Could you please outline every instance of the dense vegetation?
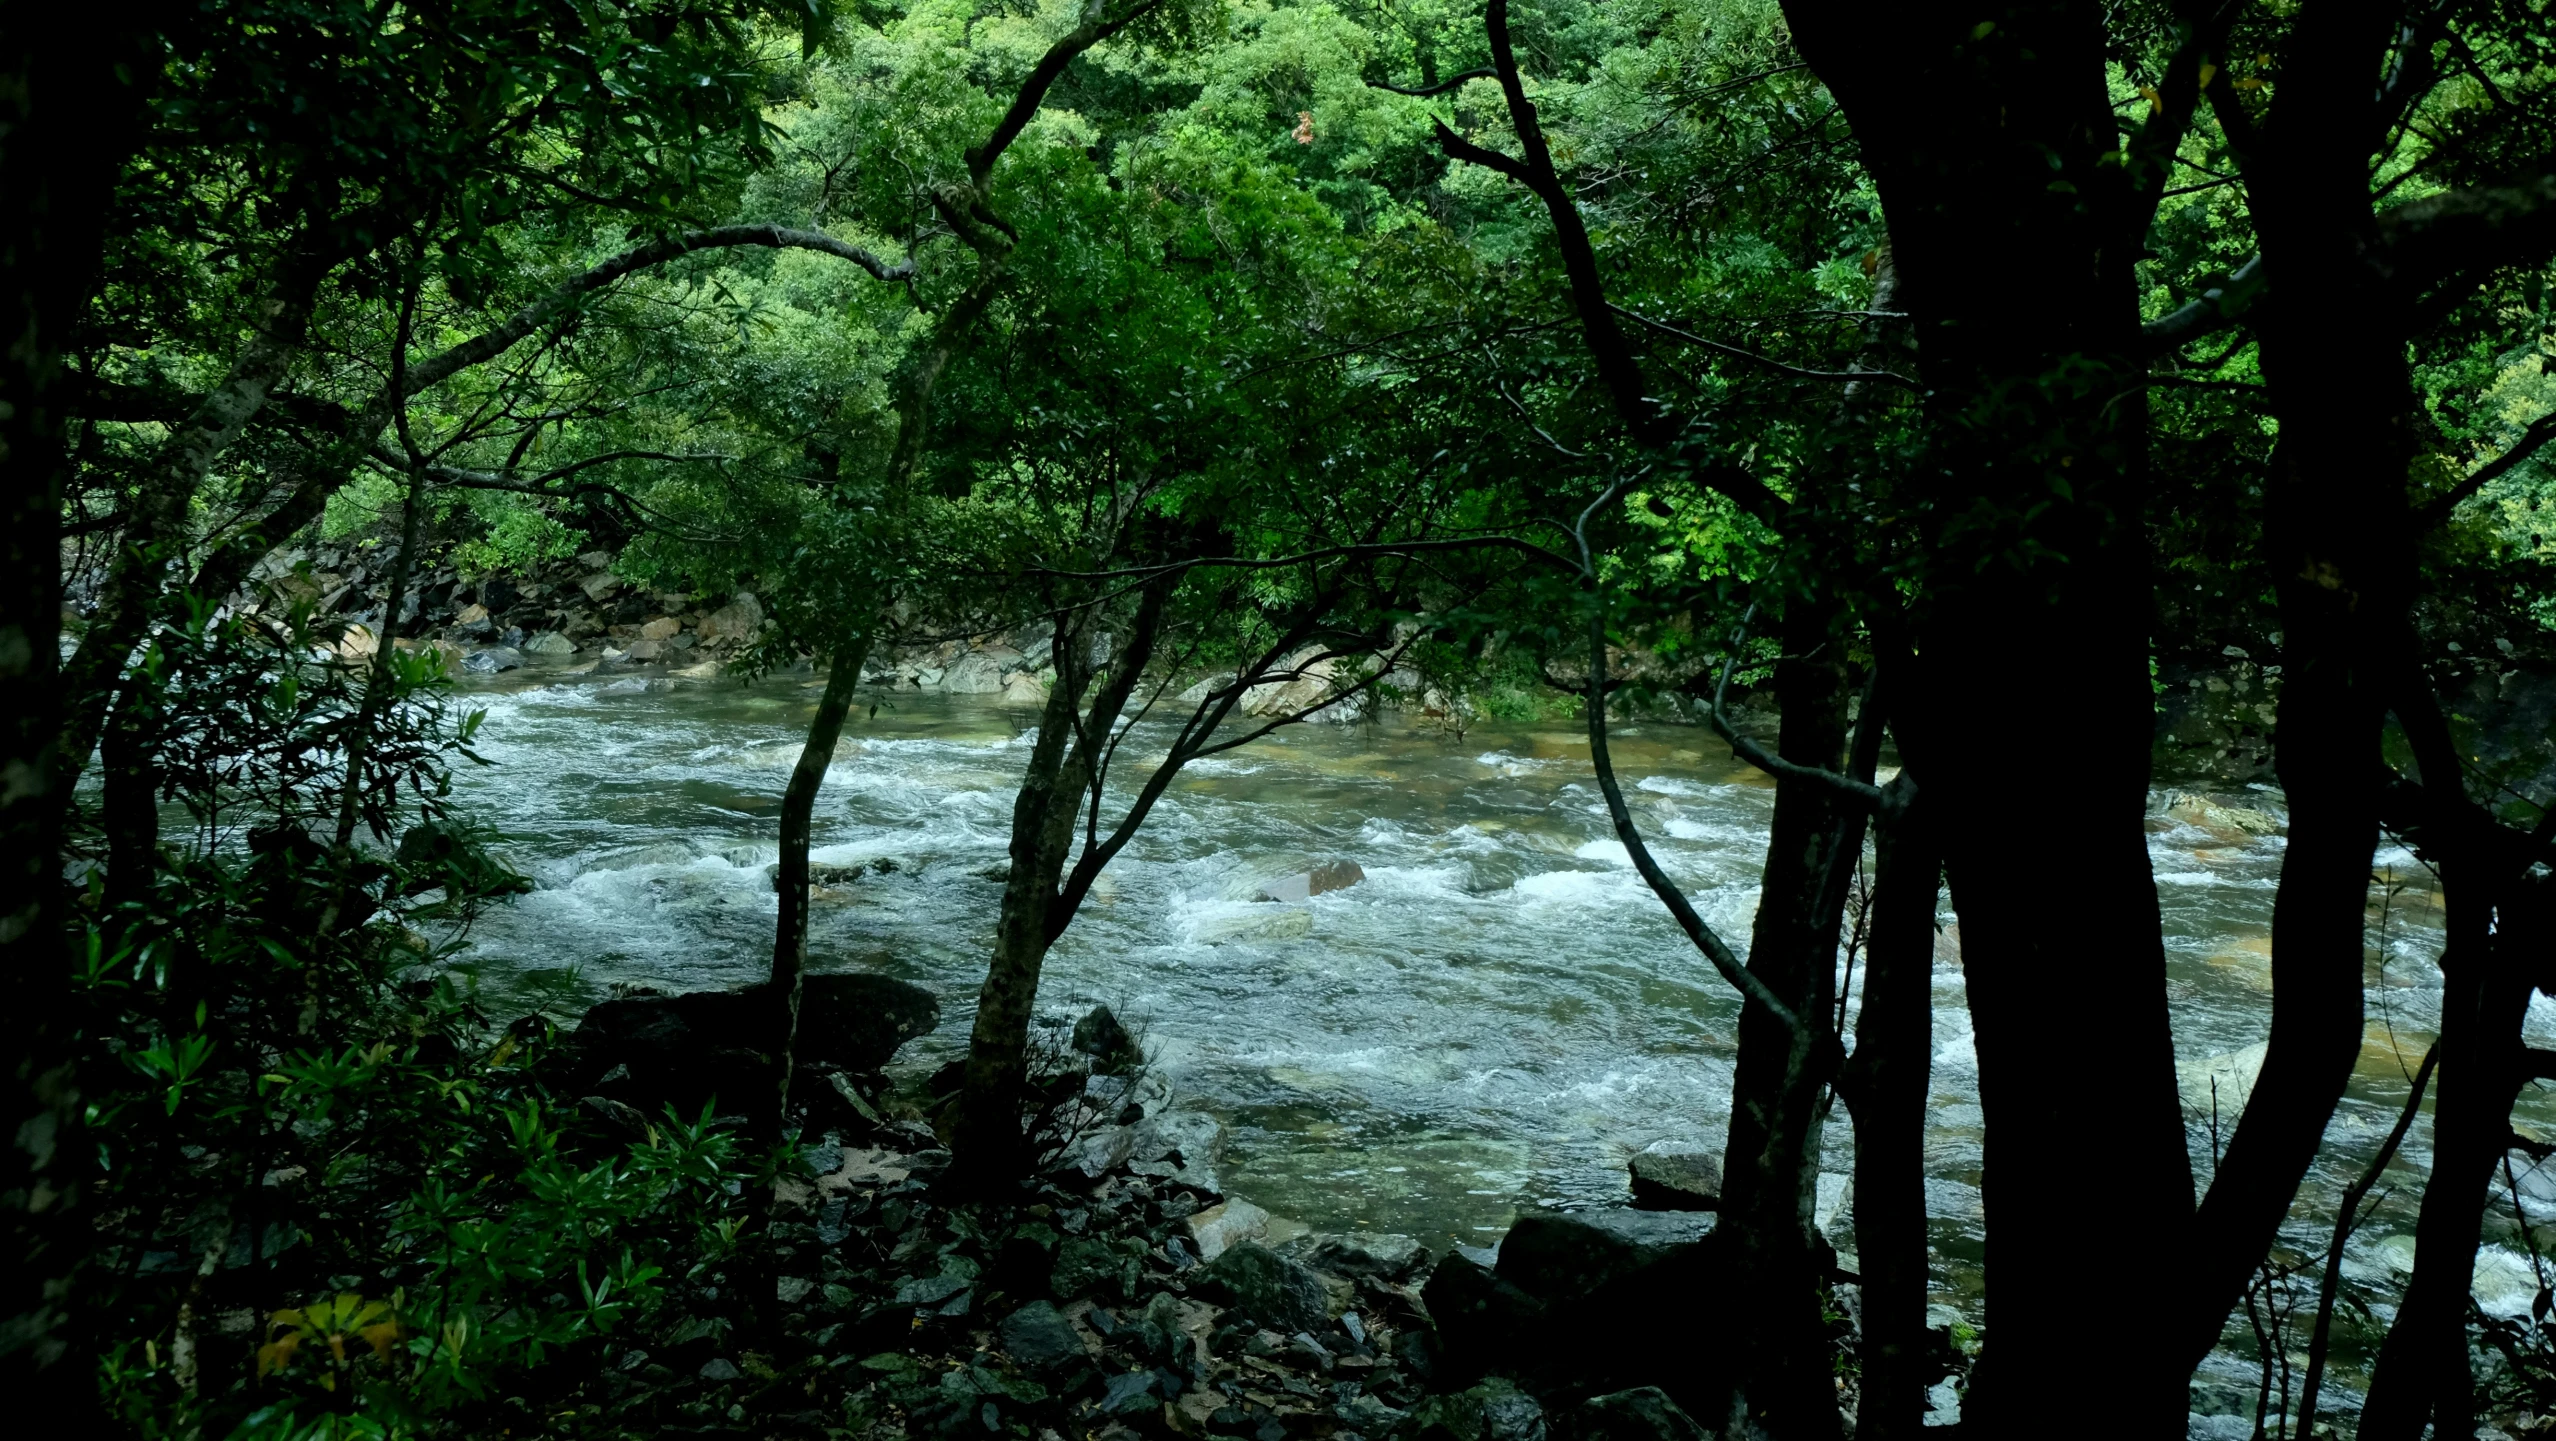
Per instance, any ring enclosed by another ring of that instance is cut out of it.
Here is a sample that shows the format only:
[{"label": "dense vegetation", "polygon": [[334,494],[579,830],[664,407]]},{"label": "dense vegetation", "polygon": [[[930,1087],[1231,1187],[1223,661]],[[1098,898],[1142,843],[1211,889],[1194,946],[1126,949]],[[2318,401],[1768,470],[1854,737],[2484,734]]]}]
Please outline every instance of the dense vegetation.
[{"label": "dense vegetation", "polygon": [[[2361,1436],[2461,1435],[2556,1405],[2556,1328],[2475,1314],[2469,1272],[2502,1176],[2548,1157],[2510,1113],[2556,1062],[2523,1034],[2556,941],[2556,771],[2537,696],[2556,667],[2549,263],[2556,254],[2556,41],[2542,7],[2505,3],[1831,5],[1812,0],[962,2],[153,0],[77,35],[20,5],[0,15],[0,460],[9,510],[0,612],[10,1229],[0,1351],[14,1393],[147,1436],[647,1431],[604,1407],[547,1409],[667,1297],[750,1290],[812,1106],[802,1014],[810,812],[871,656],[936,638],[1045,628],[1008,872],[960,1089],[929,1120],[955,1159],[928,1202],[993,1268],[1060,1200],[1057,1066],[1031,1037],[1042,959],[1185,765],[1325,712],[1401,707],[1458,732],[1482,709],[1574,717],[1626,852],[1699,952],[1746,1000],[1711,1271],[1659,1273],[1733,1311],[1656,1377],[1701,1422],[1784,1438],[1914,1433],[1946,1365],[1928,1326],[1922,1144],[1937,908],[1958,914],[1988,1130],[1989,1314],[1967,1425],[2181,1435],[2192,1373],[2220,1345],[2309,1356],[2305,1405],[2269,1411],[2269,1434],[2308,1434],[2330,1351],[2368,1371]],[[750,589],[734,673],[820,667],[828,682],[778,824],[780,907],[743,1124],[579,1110],[543,1027],[498,1027],[434,954],[522,885],[449,797],[476,728],[419,613],[598,550],[613,569],[548,622],[570,643],[632,642],[613,587],[715,607]],[[2161,731],[2233,654],[2269,695],[2212,721],[2204,766],[2277,780],[2288,810],[2262,1076],[2201,1174],[2176,1092],[2156,891],[2143,838]],[[2361,1044],[2373,856],[2385,840],[2418,854],[2447,906],[2443,1026],[2407,1107],[2430,1112],[2416,1269],[2382,1310],[2341,1306],[2318,1237],[2353,1223],[2297,1206]],[[1717,935],[1652,859],[1607,761],[1608,720],[1641,712],[1712,727],[1776,785],[1751,934]],[[2108,1200],[2172,1263],[2133,1322],[2081,1325],[2082,1111],[2107,1117]],[[1008,1381],[943,1406],[890,1344],[837,1431],[996,1429]],[[1858,1274],[1846,1278],[1808,1219],[1830,1104],[1853,1121]],[[2301,1339],[2260,1336],[2268,1276],[2317,1274]],[[209,1286],[271,1315],[252,1338],[206,1336]],[[1733,686],[1773,698],[1780,732],[1752,737],[1728,719]],[[2004,788],[2050,792],[2018,847]],[[1138,716],[1176,728],[1162,753],[1119,746]],[[1849,940],[1864,974],[1850,1021],[1837,963]],[[321,546],[367,557],[355,583],[313,561]]]}]

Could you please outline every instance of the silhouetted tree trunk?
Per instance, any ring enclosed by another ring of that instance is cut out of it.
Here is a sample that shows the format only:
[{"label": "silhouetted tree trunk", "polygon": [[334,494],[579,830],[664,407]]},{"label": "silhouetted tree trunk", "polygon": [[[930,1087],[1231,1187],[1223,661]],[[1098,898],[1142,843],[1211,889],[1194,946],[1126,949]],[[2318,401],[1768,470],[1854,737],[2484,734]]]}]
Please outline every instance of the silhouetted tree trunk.
[{"label": "silhouetted tree trunk", "polygon": [[156,29],[170,9],[154,2],[85,25],[48,6],[0,8],[0,989],[0,1057],[5,1057],[6,1115],[0,1118],[0,1382],[21,1412],[75,1430],[96,1413],[95,1346],[80,1322],[81,1274],[97,1235],[86,1192],[95,1157],[83,1131],[83,1091],[77,1067],[79,1028],[63,931],[60,835],[69,787],[57,748],[63,712],[58,662],[61,504],[66,462],[59,382],[64,351],[95,288],[113,186],[142,134],[147,99],[158,73]]},{"label": "silhouetted tree trunk", "polygon": [[[2080,1305],[2082,1278],[2058,1260],[2081,1250],[2082,1116],[2105,1116],[2111,1197],[2169,1253],[2182,1244],[2193,1206],[2164,987],[2164,954],[2144,831],[2152,711],[2148,686],[2144,364],[2134,264],[2143,246],[2147,195],[2133,185],[2111,105],[2102,10],[2066,0],[2000,5],[1993,16],[1938,2],[1880,8],[1789,0],[1794,40],[1846,111],[1882,199],[1927,396],[1936,449],[1920,479],[1927,554],[1915,626],[1916,674],[1896,705],[1904,748],[1924,780],[1963,928],[1986,1136],[1988,1354],[1973,1395],[1975,1425],[2020,1433],[2084,1411],[2084,1338],[2050,1321]],[[2160,1338],[2135,1329],[2112,1337],[2105,1410],[2118,1430],[2161,1435],[2180,1431],[2188,1410],[2182,1371],[2166,1362]],[[1994,703],[2026,671],[2041,720],[1998,715]],[[2032,804],[2029,778],[2067,776],[2065,805]],[[2030,806],[2035,841],[2015,845],[2017,805]]]},{"label": "silhouetted tree trunk", "polygon": [[780,1009],[776,1067],[775,1125],[787,1113],[807,955],[811,836],[814,804],[835,753],[868,653],[871,637],[864,632],[836,651],[800,756],[785,791],[779,826],[780,853],[776,877],[778,908],[770,988]]},{"label": "silhouetted tree trunk", "polygon": [[1920,1434],[1931,1373],[1931,1344],[1926,1322],[1929,1258],[1924,1173],[1924,1122],[1932,1059],[1932,964],[1942,865],[1911,773],[1905,770],[1888,785],[1875,820],[1876,872],[1867,912],[1865,973],[1854,1050],[1839,1090],[1849,1102],[1855,1137],[1853,1196],[1859,1269],[1862,1373],[1856,1441],[1902,1441]]},{"label": "silhouetted tree trunk", "polygon": [[[1752,998],[1743,1003],[1724,1165],[1720,1229],[1736,1243],[1730,1253],[1735,1289],[1751,1296],[1757,1314],[1744,1330],[1743,1402],[1750,1419],[1790,1438],[1837,1434],[1838,1410],[1819,1297],[1828,1252],[1813,1223],[1826,1083],[1800,1030]],[[1825,1028],[1833,1006],[1843,892],[1828,883],[1852,869],[1863,842],[1864,817],[1832,787],[1814,779],[1779,775],[1747,966],[1799,1019]],[[1777,631],[1783,645],[1774,680],[1782,717],[1778,753],[1787,761],[1832,772],[1847,766],[1847,676],[1837,629],[1843,620],[1836,605],[1803,595],[1792,600]]]}]

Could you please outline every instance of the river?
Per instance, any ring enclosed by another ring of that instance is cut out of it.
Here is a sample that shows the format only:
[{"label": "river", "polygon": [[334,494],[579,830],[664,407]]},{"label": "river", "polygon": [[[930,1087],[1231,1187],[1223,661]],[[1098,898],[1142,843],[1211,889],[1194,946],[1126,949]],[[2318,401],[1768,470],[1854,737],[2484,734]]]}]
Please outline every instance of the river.
[{"label": "river", "polygon": [[[1659,1142],[1720,1148],[1738,1004],[1630,869],[1605,817],[1576,727],[1485,722],[1456,739],[1390,718],[1371,724],[1294,728],[1189,768],[1056,947],[1046,966],[1042,1010],[1063,1020],[1105,1001],[1138,1028],[1179,1092],[1229,1122],[1228,1189],[1316,1228],[1403,1231],[1437,1244],[1491,1245],[1519,1207],[1621,1203],[1628,1153]],[[687,988],[746,984],[768,967],[777,808],[818,688],[804,676],[760,683],[530,675],[481,685],[486,758],[458,786],[540,888],[483,918],[466,953],[493,999],[570,1018],[615,980]],[[816,809],[817,862],[895,861],[897,869],[832,888],[813,910],[816,967],[871,967],[931,987],[944,1001],[939,1033],[907,1047],[899,1067],[935,1067],[962,1049],[997,905],[1012,797],[1035,716],[978,699],[898,692],[855,716]],[[2217,823],[2159,793],[2150,825],[2197,1175],[2208,1178],[2210,1078],[2232,1118],[2242,1052],[2268,1032],[2268,924],[2282,840]],[[1615,731],[1618,770],[1652,846],[1708,922],[1744,950],[1772,789],[1702,729],[1644,723]],[[2370,1040],[2291,1238],[2320,1251],[2335,1197],[2387,1131],[2437,1019],[2437,903],[2412,857],[2390,851],[2380,869],[2399,884],[2372,936]],[[1940,1305],[1975,1316],[1980,1250],[1980,1110],[1950,909],[1934,977],[1936,1058],[1926,1157]],[[2428,1133],[2418,1127],[2379,1212],[2354,1242],[2352,1275],[2384,1305],[2402,1269]],[[2105,1212],[2101,1117],[2087,1116],[2088,1284],[2139,1246],[2139,1219]],[[1297,907],[1253,902],[1267,880],[1344,859],[1366,879]],[[2498,1246],[2478,1285],[2492,1309],[2525,1308],[2535,1288],[2516,1249]],[[2251,1407],[2252,1346],[2205,1367],[2209,1389]],[[2065,793],[2013,797],[2014,845],[2033,845],[2034,813]],[[1831,1126],[1827,1171],[1848,1169],[1843,1112]],[[2278,814],[2277,795],[2230,798]],[[2552,1135],[2556,1113],[2522,1114]]]}]

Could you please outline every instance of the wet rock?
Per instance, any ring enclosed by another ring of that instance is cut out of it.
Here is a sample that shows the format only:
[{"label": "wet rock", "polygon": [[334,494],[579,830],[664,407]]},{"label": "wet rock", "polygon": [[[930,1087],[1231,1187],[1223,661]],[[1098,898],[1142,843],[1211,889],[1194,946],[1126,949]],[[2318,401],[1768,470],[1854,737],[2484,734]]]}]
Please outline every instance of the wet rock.
[{"label": "wet rock", "polygon": [[[612,1093],[650,1113],[668,1103],[689,1114],[716,1094],[730,1103],[769,1080],[765,1053],[775,1040],[777,1009],[766,991],[753,988],[669,996],[633,996],[607,1000],[590,1009],[563,1049],[572,1078],[598,1078],[621,1066],[629,1075]],[[811,975],[804,982],[796,1049],[800,1065],[850,1071],[876,1071],[908,1040],[937,1025],[939,1007],[928,991],[889,977],[858,973]]]},{"label": "wet rock", "polygon": [[1206,1281],[1222,1291],[1236,1311],[1247,1318],[1283,1331],[1311,1330],[1328,1326],[1328,1293],[1319,1275],[1253,1241],[1241,1241],[1227,1248],[1200,1273]]},{"label": "wet rock", "polygon": [[539,634],[524,643],[522,649],[526,654],[555,657],[573,655],[577,649],[576,644],[558,631],[548,631]]},{"label": "wet rock", "polygon": [[1463,1391],[1428,1398],[1410,1413],[1410,1441],[1546,1441],[1548,1430],[1543,1410],[1534,1399],[1507,1380],[1494,1378]]},{"label": "wet rock", "polygon": [[1428,1267],[1433,1253],[1411,1237],[1395,1234],[1358,1233],[1338,1234],[1314,1233],[1293,1240],[1278,1249],[1321,1272],[1352,1278],[1370,1278],[1391,1283],[1403,1282]]},{"label": "wet rock", "polygon": [[1239,708],[1247,716],[1268,717],[1302,713],[1307,723],[1339,723],[1362,718],[1367,699],[1364,693],[1327,705],[1323,703],[1357,682],[1351,664],[1338,657],[1322,658],[1323,647],[1312,646],[1298,652],[1271,672],[1271,679],[1247,688]]},{"label": "wet rock", "polygon": [[1029,671],[1017,671],[1005,677],[999,693],[1001,701],[1007,705],[1024,706],[1043,705],[1048,697],[1048,687]]},{"label": "wet rock", "polygon": [[1642,1387],[1590,1398],[1564,1416],[1562,1429],[1574,1441],[1707,1441],[1703,1429],[1660,1388]]},{"label": "wet rock", "polygon": [[640,626],[638,634],[641,640],[662,641],[669,639],[681,632],[683,624],[679,619],[669,616],[658,616],[647,621]]},{"label": "wet rock", "polygon": [[1236,673],[1228,671],[1213,674],[1200,680],[1176,697],[1177,704],[1193,709],[1207,700],[1209,696],[1222,689],[1233,684],[1237,677]]},{"label": "wet rock", "polygon": [[1237,940],[1281,940],[1298,938],[1311,934],[1314,919],[1307,909],[1291,907],[1254,907],[1205,917],[1191,928],[1191,939],[1202,944],[1215,944]]},{"label": "wet rock", "polygon": [[715,1357],[702,1365],[697,1374],[704,1380],[715,1383],[739,1380],[742,1374],[733,1363],[724,1358]]},{"label": "wet rock", "polygon": [[1060,1244],[1051,1276],[1051,1289],[1060,1298],[1071,1299],[1098,1291],[1120,1294],[1132,1259],[1110,1240],[1098,1237],[1072,1237]]},{"label": "wet rock", "polygon": [[1660,1211],[1717,1211],[1722,1180],[1719,1156],[1704,1150],[1665,1150],[1655,1147],[1631,1156],[1628,1166],[1631,1182],[1632,1204],[1636,1209]]},{"label": "wet rock", "polygon": [[1532,1211],[1521,1214],[1502,1243],[1495,1273],[1502,1280],[1547,1303],[1580,1299],[1611,1281],[1660,1259],[1675,1247],[1698,1239],[1711,1228],[1711,1218],[1686,1213],[1602,1210],[1577,1212]]},{"label": "wet rock", "polygon": [[941,684],[945,691],[962,694],[991,694],[1002,690],[1006,675],[1021,668],[1026,659],[1020,651],[998,645],[960,657],[945,672]]},{"label": "wet rock", "polygon": [[1268,883],[1260,888],[1254,899],[1266,902],[1302,902],[1313,896],[1354,886],[1364,881],[1364,872],[1355,862],[1335,861]]},{"label": "wet rock", "polygon": [[1041,1299],[1019,1308],[1002,1322],[999,1331],[1002,1347],[1014,1359],[1037,1370],[1053,1369],[1087,1357],[1079,1334],[1052,1303]]},{"label": "wet rock", "polygon": [[488,675],[520,668],[523,663],[523,655],[512,647],[494,646],[472,652],[465,656],[462,666],[464,673]]},{"label": "wet rock", "polygon": [[1202,1259],[1212,1262],[1238,1242],[1266,1240],[1271,1216],[1266,1210],[1242,1198],[1232,1198],[1220,1204],[1198,1212],[1186,1219],[1192,1241]]},{"label": "wet rock", "polygon": [[1225,1125],[1214,1117],[1195,1111],[1164,1112],[1147,1118],[1134,1127],[1127,1168],[1134,1175],[1166,1180],[1212,1195],[1221,1195],[1221,1187],[1215,1167],[1222,1148]]},{"label": "wet rock", "polygon": [[1094,1058],[1096,1068],[1107,1074],[1122,1074],[1135,1068],[1143,1059],[1134,1036],[1115,1016],[1109,1007],[1103,1003],[1077,1021],[1073,1030],[1071,1044],[1075,1050]]}]

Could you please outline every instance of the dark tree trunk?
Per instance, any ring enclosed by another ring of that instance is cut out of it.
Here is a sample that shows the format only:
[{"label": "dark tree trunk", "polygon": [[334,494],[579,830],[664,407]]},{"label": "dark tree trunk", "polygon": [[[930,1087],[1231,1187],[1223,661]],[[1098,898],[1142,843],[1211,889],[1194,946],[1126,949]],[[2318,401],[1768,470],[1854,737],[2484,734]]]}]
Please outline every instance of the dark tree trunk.
[{"label": "dark tree trunk", "polygon": [[[2148,566],[2144,548],[2144,376],[2134,264],[2145,237],[2111,109],[2100,8],[2057,0],[1999,6],[1992,25],[1973,9],[1927,2],[1882,9],[1793,0],[1785,6],[1804,54],[1844,106],[1883,201],[1934,426],[1935,455],[1919,481],[1928,555],[1915,633],[1918,673],[1901,698],[1903,746],[1926,785],[1962,930],[1987,1132],[1988,1354],[1972,1398],[1977,1425],[2022,1433],[2083,1411],[2084,1338],[2050,1322],[2078,1305],[2084,1279],[2060,1261],[2081,1249],[2082,1117],[2106,1117],[2113,1202],[2148,1225],[2169,1253],[2182,1246],[2193,1205],[2165,996],[2163,946],[2144,833],[2150,738]],[[2106,1411],[2121,1431],[2170,1435],[2185,1426],[2185,1382],[2156,1335],[2117,1336]],[[2037,785],[2066,776],[2068,804],[2034,810],[2034,842],[2018,846],[2012,810]],[[2013,725],[1980,708],[2026,675],[2044,721]]]},{"label": "dark tree trunk", "polygon": [[[2273,1016],[2265,1061],[2204,1200],[2182,1306],[2181,1362],[2196,1365],[2212,1346],[2283,1221],[2347,1083],[2363,1039],[2364,919],[2385,774],[2380,741],[2390,690],[2412,648],[2406,619],[2416,574],[2406,488],[2416,406],[2405,357],[2403,313],[2368,257],[2377,234],[2368,169],[2375,77],[2397,31],[2397,8],[2347,5],[2304,8],[2285,52],[2273,128],[2256,136],[2231,92],[2214,89],[2223,128],[2239,151],[2270,293],[2257,327],[2281,437],[2267,481],[2263,556],[2281,605],[2283,675],[2274,754],[2290,815],[2272,926]],[[2455,1056],[2443,1053],[2441,1095],[2473,1094],[2474,1064],[2454,1083]],[[2441,780],[2453,798],[2460,787],[2454,762]]]},{"label": "dark tree trunk", "polygon": [[[1720,1227],[1735,1243],[1730,1255],[1738,1287],[1755,1298],[1742,1401],[1752,1421],[1788,1438],[1835,1435],[1838,1413],[1817,1286],[1825,1277],[1826,1250],[1813,1225],[1825,1078],[1811,1071],[1816,1048],[1754,999],[1742,1005]],[[1837,791],[1816,779],[1780,777],[1747,967],[1807,1025],[1825,1028],[1833,1006],[1842,892],[1829,881],[1851,870],[1864,833],[1860,815],[1847,824]],[[1779,629],[1783,650],[1774,681],[1781,711],[1780,756],[1797,764],[1835,772],[1846,766],[1847,684],[1834,605],[1797,596]]]},{"label": "dark tree trunk", "polygon": [[138,672],[127,677],[114,704],[101,747],[101,825],[109,845],[105,897],[110,910],[147,897],[158,856],[159,823],[152,715],[154,709],[153,678]]},{"label": "dark tree trunk", "polygon": [[94,1156],[82,1133],[83,1099],[77,1068],[79,1023],[70,992],[70,954],[62,935],[60,830],[70,789],[57,748],[63,711],[57,659],[61,608],[59,530],[65,467],[65,421],[57,398],[61,358],[95,288],[113,185],[141,135],[166,5],[144,4],[91,27],[44,6],[0,8],[0,645],[0,965],[0,1054],[5,1056],[8,1111],[0,1126],[0,1283],[0,1381],[21,1411],[71,1430],[96,1413],[95,1345],[77,1319],[86,1288],[78,1277],[97,1236],[85,1189]]},{"label": "dark tree trunk", "polygon": [[779,827],[780,854],[775,881],[778,905],[770,989],[780,1009],[776,1055],[776,1095],[772,1106],[776,1131],[787,1113],[807,955],[810,851],[814,805],[849,713],[869,649],[870,635],[861,634],[835,654],[801,753],[785,792]]},{"label": "dark tree trunk", "polygon": [[1918,800],[1914,776],[1905,771],[1888,786],[1876,822],[1876,875],[1868,909],[1865,980],[1846,1086],[1855,1133],[1854,1195],[1858,1272],[1861,1278],[1862,1373],[1856,1441],[1903,1441],[1921,1434],[1932,1352],[1926,1320],[1929,1261],[1922,1136],[1932,1060],[1932,966],[1942,862]]}]

